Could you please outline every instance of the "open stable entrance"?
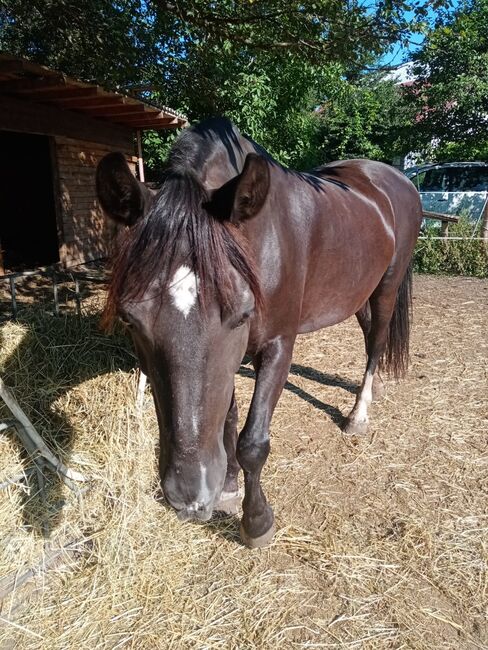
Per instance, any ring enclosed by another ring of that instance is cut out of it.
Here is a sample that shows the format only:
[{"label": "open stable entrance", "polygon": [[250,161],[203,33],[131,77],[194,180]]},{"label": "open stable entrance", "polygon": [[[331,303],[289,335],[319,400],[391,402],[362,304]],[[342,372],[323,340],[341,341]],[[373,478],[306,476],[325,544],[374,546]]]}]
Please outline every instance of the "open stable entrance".
[{"label": "open stable entrance", "polygon": [[5,271],[16,271],[53,264],[59,261],[59,245],[54,193],[53,170],[50,138],[46,136],[0,130],[0,149],[2,153],[0,165],[0,245],[2,253],[0,260],[3,264]]},{"label": "open stable entrance", "polygon": [[135,148],[136,142],[140,145],[142,130],[180,129],[187,124],[186,118],[166,107],[157,107],[136,97],[106,90],[97,84],[82,82],[28,60],[0,52],[0,146],[2,151],[0,166],[0,278],[42,267],[71,268],[106,258],[110,254],[113,231],[104,216],[96,196],[95,180],[97,164],[106,153],[117,151],[124,155],[131,170],[135,173],[137,162],[142,170],[142,147]]}]

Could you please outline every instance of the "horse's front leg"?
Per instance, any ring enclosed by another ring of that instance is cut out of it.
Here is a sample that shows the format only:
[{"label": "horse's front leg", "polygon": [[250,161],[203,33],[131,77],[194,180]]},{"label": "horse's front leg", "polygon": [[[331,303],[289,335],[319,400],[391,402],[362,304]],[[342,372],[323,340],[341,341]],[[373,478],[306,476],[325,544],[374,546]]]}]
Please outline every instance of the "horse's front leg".
[{"label": "horse's front leg", "polygon": [[260,484],[261,472],[270,451],[269,426],[274,410],[287,378],[291,362],[294,338],[278,337],[267,344],[255,359],[255,366],[257,375],[255,388],[247,420],[238,440],[237,449],[237,458],[244,472],[244,481],[245,493],[243,503],[243,515],[241,525],[241,538],[246,545],[252,548],[266,545],[272,539],[274,532],[274,514],[266,499]]},{"label": "horse's front leg", "polygon": [[236,455],[238,415],[238,410],[234,391],[230,407],[225,421],[224,430],[224,437],[223,441],[227,457],[227,471],[224,486],[218,502],[214,507],[214,510],[224,512],[227,514],[237,514],[240,505],[241,497],[238,488],[238,474],[240,470],[240,466],[237,460]]}]

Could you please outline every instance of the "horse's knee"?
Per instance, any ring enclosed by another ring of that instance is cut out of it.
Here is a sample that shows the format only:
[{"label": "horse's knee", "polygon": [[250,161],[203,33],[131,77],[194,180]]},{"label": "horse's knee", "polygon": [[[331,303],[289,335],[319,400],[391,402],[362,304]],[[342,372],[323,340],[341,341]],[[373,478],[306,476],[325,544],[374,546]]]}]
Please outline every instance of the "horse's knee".
[{"label": "horse's knee", "polygon": [[270,446],[269,436],[264,436],[257,440],[242,433],[238,440],[236,453],[237,459],[240,465],[245,472],[254,473],[260,471],[265,463],[269,454]]},{"label": "horse's knee", "polygon": [[231,405],[227,414],[224,426],[233,430],[237,427],[238,417],[238,411],[237,404],[234,398],[233,399]]}]

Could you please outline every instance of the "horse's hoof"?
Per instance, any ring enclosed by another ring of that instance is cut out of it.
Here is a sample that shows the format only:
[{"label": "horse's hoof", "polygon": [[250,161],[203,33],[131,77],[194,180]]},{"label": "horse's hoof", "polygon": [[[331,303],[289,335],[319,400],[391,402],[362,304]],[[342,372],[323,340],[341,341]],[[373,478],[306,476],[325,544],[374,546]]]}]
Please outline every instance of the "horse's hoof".
[{"label": "horse's hoof", "polygon": [[343,434],[350,436],[363,436],[367,434],[368,430],[368,421],[358,421],[347,419],[345,424],[343,428]]},{"label": "horse's hoof", "polygon": [[222,512],[228,515],[233,515],[238,513],[242,502],[243,497],[242,493],[238,490],[230,492],[223,491],[220,496],[219,501],[213,506],[213,511]]},{"label": "horse's hoof", "polygon": [[271,541],[275,533],[275,526],[273,521],[271,528],[265,533],[258,537],[254,538],[249,536],[246,532],[241,522],[240,527],[240,536],[243,543],[249,548],[254,549],[263,547],[268,545]]}]

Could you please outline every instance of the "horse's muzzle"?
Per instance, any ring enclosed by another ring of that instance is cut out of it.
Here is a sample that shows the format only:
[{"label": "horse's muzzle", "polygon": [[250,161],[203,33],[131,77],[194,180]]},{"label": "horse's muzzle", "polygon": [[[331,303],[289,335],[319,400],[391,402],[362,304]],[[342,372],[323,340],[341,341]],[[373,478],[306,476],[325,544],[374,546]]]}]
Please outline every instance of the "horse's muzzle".
[{"label": "horse's muzzle", "polygon": [[192,520],[207,521],[211,518],[213,509],[211,505],[207,506],[201,503],[195,502],[182,509],[177,510],[177,516],[179,520],[183,522],[185,521]]}]

